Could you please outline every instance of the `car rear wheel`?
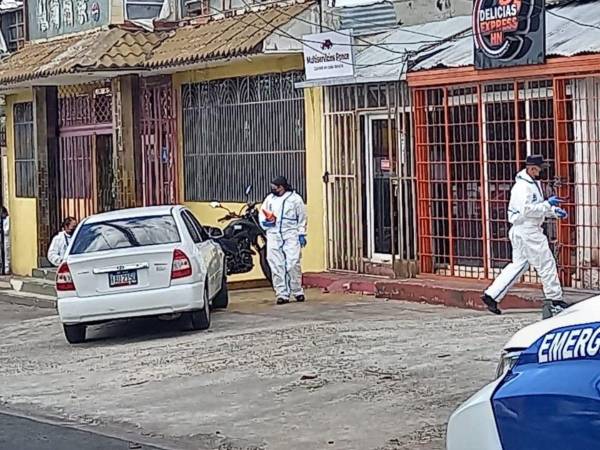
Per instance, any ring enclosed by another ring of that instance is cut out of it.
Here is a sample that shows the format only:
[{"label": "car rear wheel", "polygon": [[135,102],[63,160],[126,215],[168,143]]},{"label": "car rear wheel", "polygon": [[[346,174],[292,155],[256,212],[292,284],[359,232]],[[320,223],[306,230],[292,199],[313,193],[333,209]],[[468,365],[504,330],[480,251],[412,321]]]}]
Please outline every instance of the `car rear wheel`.
[{"label": "car rear wheel", "polygon": [[225,274],[224,274],[222,279],[222,283],[221,288],[219,292],[213,300],[212,304],[214,308],[219,309],[226,309],[228,305],[229,299],[227,282],[227,278]]},{"label": "car rear wheel", "polygon": [[193,330],[205,330],[209,328],[211,320],[210,313],[210,308],[209,303],[208,294],[205,290],[204,299],[204,305],[201,310],[193,311],[189,313],[190,316],[191,326]]},{"label": "car rear wheel", "polygon": [[66,339],[70,344],[74,344],[81,343],[85,341],[86,329],[86,325],[75,324],[77,325],[63,325],[65,335]]}]

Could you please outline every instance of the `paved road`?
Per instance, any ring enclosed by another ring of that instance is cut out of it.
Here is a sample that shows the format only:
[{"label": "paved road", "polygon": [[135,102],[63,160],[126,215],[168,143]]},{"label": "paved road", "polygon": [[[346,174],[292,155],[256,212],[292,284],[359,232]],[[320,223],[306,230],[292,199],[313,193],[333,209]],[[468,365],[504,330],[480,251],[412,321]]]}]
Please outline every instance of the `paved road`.
[{"label": "paved road", "polygon": [[52,309],[48,309],[17,305],[12,304],[2,301],[2,293],[0,290],[0,327],[11,323],[15,323],[20,321],[50,316],[57,313]]},{"label": "paved road", "polygon": [[158,450],[158,448],[118,439],[111,438],[85,431],[78,430],[73,428],[47,424],[32,420],[0,413],[0,450],[73,450],[77,449],[94,450],[129,450],[133,449],[148,450]]}]

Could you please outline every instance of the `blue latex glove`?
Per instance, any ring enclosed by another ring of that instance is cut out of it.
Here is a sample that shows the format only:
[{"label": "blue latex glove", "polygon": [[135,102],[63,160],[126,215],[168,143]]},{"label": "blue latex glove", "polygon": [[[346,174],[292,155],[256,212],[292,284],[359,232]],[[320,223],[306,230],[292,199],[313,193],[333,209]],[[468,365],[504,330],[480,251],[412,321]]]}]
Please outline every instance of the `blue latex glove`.
[{"label": "blue latex glove", "polygon": [[307,243],[307,240],[305,235],[300,235],[299,238],[299,243],[301,247],[302,248],[306,247]]},{"label": "blue latex glove", "polygon": [[275,227],[276,223],[274,222],[265,221],[261,221],[261,226],[265,229],[271,228]]},{"label": "blue latex glove", "polygon": [[556,207],[560,205],[564,200],[561,198],[557,196],[551,196],[548,200],[548,202],[551,206]]},{"label": "blue latex glove", "polygon": [[554,210],[555,215],[560,219],[564,219],[568,217],[568,215],[567,211],[561,208],[557,207]]}]

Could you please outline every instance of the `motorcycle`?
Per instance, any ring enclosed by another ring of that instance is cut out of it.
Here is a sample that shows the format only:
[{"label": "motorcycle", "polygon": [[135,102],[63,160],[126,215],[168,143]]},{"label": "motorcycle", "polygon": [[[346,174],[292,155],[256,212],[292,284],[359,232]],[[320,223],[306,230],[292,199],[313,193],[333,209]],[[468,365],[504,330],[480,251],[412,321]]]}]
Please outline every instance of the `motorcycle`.
[{"label": "motorcycle", "polygon": [[[250,272],[254,266],[254,257],[257,253],[262,271],[268,281],[272,284],[272,275],[267,259],[266,235],[259,223],[259,216],[258,203],[247,201],[239,212],[232,211],[216,200],[209,205],[213,208],[226,210],[226,215],[220,218],[219,222],[231,221],[223,229],[215,227],[208,227],[208,231],[212,238],[218,242],[225,253],[227,270],[227,275],[246,273]],[[245,191],[247,199],[253,186],[248,186]]]}]

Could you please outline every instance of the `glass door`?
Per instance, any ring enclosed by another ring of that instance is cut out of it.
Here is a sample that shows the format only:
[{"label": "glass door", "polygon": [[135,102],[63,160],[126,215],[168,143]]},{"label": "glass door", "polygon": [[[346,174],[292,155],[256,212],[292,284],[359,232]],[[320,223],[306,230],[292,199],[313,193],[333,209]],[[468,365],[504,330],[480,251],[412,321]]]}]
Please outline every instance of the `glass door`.
[{"label": "glass door", "polygon": [[389,119],[387,115],[367,116],[367,127],[365,152],[367,210],[367,240],[369,257],[375,262],[392,263],[392,254],[398,254],[397,238],[395,234],[398,228],[397,167],[398,160],[397,153],[397,145],[398,139],[395,119]]}]

